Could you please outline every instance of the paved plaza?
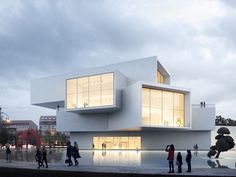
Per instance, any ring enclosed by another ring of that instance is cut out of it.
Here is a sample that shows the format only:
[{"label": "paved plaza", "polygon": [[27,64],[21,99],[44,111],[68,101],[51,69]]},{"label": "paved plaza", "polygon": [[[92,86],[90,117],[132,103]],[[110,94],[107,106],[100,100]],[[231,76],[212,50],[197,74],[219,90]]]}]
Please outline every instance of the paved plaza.
[{"label": "paved plaza", "polygon": [[37,169],[37,163],[27,162],[12,161],[12,163],[8,163],[7,164],[5,160],[0,160],[0,168],[9,169],[9,173],[11,173],[12,169],[14,168],[19,170],[22,169],[34,170],[34,174],[41,171],[47,171],[50,173],[54,171],[65,172],[69,171],[70,172],[78,172],[77,174],[83,173],[84,174],[90,174],[89,177],[92,174],[100,176],[102,173],[104,177],[105,176],[114,176],[111,174],[118,174],[121,176],[131,175],[132,176],[136,174],[138,176],[146,175],[147,176],[154,176],[152,175],[163,176],[170,175],[177,176],[179,175],[184,176],[236,176],[236,169],[222,168],[193,168],[192,173],[186,173],[185,170],[187,169],[183,169],[183,173],[181,174],[176,173],[170,174],[167,173],[168,169],[166,168],[153,168],[135,167],[113,166],[107,166],[85,165],[80,165],[76,167],[67,167],[66,165],[60,164],[50,163],[48,169]]}]

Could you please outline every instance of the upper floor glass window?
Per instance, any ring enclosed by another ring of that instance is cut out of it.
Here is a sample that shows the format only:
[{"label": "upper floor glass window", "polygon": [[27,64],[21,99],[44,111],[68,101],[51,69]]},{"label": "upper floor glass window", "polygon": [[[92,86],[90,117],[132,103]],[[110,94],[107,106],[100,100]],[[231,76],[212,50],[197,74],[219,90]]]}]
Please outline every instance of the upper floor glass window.
[{"label": "upper floor glass window", "polygon": [[105,106],[109,106],[114,104],[113,97],[114,99],[113,92],[113,86],[114,78],[113,73],[105,73],[107,74],[102,74],[71,79],[67,80],[66,84],[67,84],[66,98],[67,104],[67,109],[71,109],[88,107]]},{"label": "upper floor glass window", "polygon": [[157,83],[164,84],[165,84],[165,76],[159,71],[157,71]]},{"label": "upper floor glass window", "polygon": [[161,126],[183,127],[185,122],[185,118],[184,114],[185,110],[184,107],[184,103],[185,95],[182,93],[160,90],[146,88],[142,88],[142,125]]}]

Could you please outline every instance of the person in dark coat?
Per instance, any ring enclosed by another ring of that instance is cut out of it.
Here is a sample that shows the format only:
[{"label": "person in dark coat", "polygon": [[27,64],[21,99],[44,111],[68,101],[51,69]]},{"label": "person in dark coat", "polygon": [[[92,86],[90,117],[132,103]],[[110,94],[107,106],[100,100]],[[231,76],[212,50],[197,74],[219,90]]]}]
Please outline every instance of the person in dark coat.
[{"label": "person in dark coat", "polygon": [[80,157],[79,152],[79,150],[77,142],[75,141],[74,143],[72,156],[73,156],[75,164],[76,167],[79,163],[77,159],[78,158]]},{"label": "person in dark coat", "polygon": [[176,164],[178,167],[178,173],[182,173],[182,166],[183,164],[182,160],[182,156],[180,152],[178,152],[176,160]]},{"label": "person in dark coat", "polygon": [[8,144],[6,144],[6,161],[10,163],[11,163],[11,154],[10,145]]},{"label": "person in dark coat", "polygon": [[42,166],[44,167],[44,163],[43,165],[44,161],[46,166],[45,167],[46,168],[48,168],[47,157],[47,152],[45,146],[43,146],[42,151]]},{"label": "person in dark coat", "polygon": [[68,159],[67,158],[68,162],[68,166],[72,166],[73,164],[71,159],[73,151],[73,146],[72,148],[71,143],[69,140],[67,143],[67,150],[66,155]]},{"label": "person in dark coat", "polygon": [[168,144],[165,150],[167,153],[168,151],[168,155],[167,159],[169,162],[169,172],[167,173],[174,173],[174,153],[175,149],[173,144],[169,145]]},{"label": "person in dark coat", "polygon": [[38,163],[38,167],[36,168],[40,168],[42,165],[42,153],[40,145],[39,147],[37,147],[35,158]]},{"label": "person in dark coat", "polygon": [[191,161],[192,155],[191,154],[191,150],[187,150],[186,160],[188,168],[187,172],[191,172]]}]

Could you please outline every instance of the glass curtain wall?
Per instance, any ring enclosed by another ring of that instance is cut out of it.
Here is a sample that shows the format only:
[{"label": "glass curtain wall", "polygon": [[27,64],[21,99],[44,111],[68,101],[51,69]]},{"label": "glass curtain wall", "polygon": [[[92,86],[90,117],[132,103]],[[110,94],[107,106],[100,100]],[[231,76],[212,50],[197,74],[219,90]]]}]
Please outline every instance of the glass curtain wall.
[{"label": "glass curtain wall", "polygon": [[157,83],[164,84],[165,84],[165,77],[161,72],[157,71]]},{"label": "glass curtain wall", "polygon": [[141,137],[93,137],[93,144],[95,149],[141,149]]},{"label": "glass curtain wall", "polygon": [[185,117],[184,116],[184,94],[175,92],[159,90],[146,88],[142,88],[142,124],[145,125],[150,126],[148,125],[155,126],[166,126],[179,127],[183,127],[184,125],[184,121]]},{"label": "glass curtain wall", "polygon": [[67,80],[67,109],[71,109],[88,107],[105,106],[109,106],[114,104],[113,97],[114,99],[113,90],[113,73],[105,73],[107,74],[102,74],[85,77],[83,77],[72,79]]}]

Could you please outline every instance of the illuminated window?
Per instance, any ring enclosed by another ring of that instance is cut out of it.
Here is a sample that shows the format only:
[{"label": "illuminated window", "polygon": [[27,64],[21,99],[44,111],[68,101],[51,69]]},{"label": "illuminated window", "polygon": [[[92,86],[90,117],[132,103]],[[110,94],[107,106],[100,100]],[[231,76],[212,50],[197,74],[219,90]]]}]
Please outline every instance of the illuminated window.
[{"label": "illuminated window", "polygon": [[101,104],[104,106],[109,105],[113,105],[113,74],[107,73],[109,74],[105,74],[101,75],[101,92],[102,90],[101,96],[102,96],[101,100]]},{"label": "illuminated window", "polygon": [[77,91],[76,93],[77,84],[77,80],[75,79],[70,79],[72,80],[68,80],[67,83],[67,108],[74,108],[76,107],[77,93],[76,95]]},{"label": "illuminated window", "polygon": [[142,121],[143,125],[149,125],[150,123],[150,89],[143,88],[142,93]]},{"label": "illuminated window", "polygon": [[184,94],[178,93],[174,93],[174,126],[176,126],[180,127],[184,126],[184,120],[182,119],[184,116]]},{"label": "illuminated window", "polygon": [[155,90],[154,89],[150,90],[151,92],[151,124],[157,125],[161,125],[162,123],[162,92],[159,90]]},{"label": "illuminated window", "polygon": [[105,106],[109,106],[114,104],[113,87],[113,73],[105,73],[107,74],[102,74],[84,77],[83,77],[72,79],[67,80],[67,109],[81,108],[88,107]]},{"label": "illuminated window", "polygon": [[157,71],[157,83],[164,84],[165,84],[165,77],[161,72]]},{"label": "illuminated window", "polygon": [[77,79],[78,87],[77,91],[78,95],[77,107],[87,107],[88,105],[88,84],[89,86],[88,81],[88,77],[81,77],[83,78],[79,78]]},{"label": "illuminated window", "polygon": [[166,126],[183,127],[184,125],[184,94],[175,92],[159,90],[146,88],[142,88],[142,125],[162,126]]},{"label": "illuminated window", "polygon": [[141,137],[93,137],[93,144],[95,149],[129,149],[141,149]]}]

